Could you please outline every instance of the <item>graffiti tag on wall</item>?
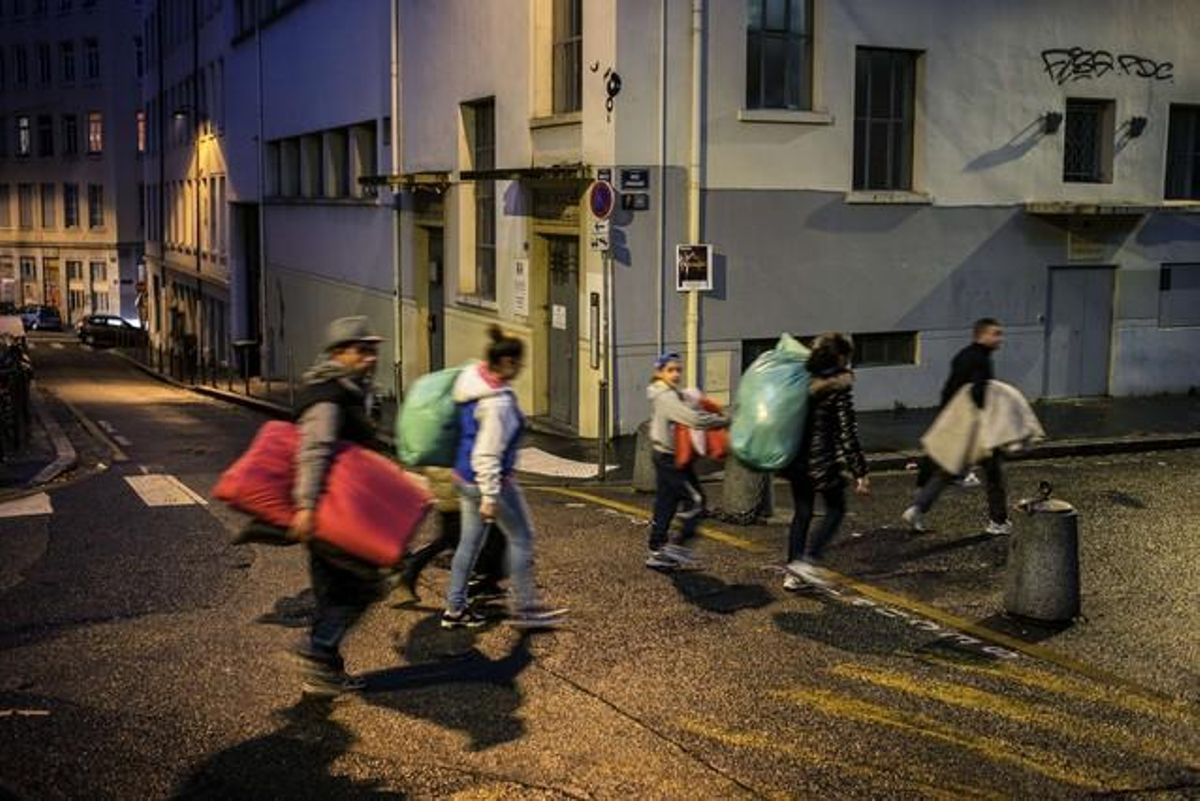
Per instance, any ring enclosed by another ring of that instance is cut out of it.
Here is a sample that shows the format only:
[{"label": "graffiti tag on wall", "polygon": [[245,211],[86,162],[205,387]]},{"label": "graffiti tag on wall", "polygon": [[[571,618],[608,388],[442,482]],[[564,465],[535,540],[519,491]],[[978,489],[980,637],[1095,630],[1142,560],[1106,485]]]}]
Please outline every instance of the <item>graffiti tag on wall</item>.
[{"label": "graffiti tag on wall", "polygon": [[1047,49],[1041,52],[1045,72],[1059,85],[1080,80],[1099,79],[1111,73],[1118,75],[1157,81],[1173,81],[1173,63],[1169,61],[1158,61],[1152,58],[1134,54],[1114,54],[1106,50],[1088,50],[1080,47]]}]

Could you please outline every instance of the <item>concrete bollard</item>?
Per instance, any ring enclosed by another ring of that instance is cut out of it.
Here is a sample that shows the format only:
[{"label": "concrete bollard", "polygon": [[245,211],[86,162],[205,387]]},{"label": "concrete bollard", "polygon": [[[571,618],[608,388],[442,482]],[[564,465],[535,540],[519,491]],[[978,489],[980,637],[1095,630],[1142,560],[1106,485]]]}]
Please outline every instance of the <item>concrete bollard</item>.
[{"label": "concrete bollard", "polygon": [[743,520],[748,524],[760,518],[769,518],[773,513],[773,473],[753,470],[730,452],[724,463],[723,498],[721,510],[723,517]]},{"label": "concrete bollard", "polygon": [[1009,542],[1004,607],[1009,614],[1044,622],[1069,622],[1080,614],[1080,589],[1078,543],[1078,514],[1071,505],[1063,501],[1050,498],[1047,490],[1042,499],[1021,503],[1027,514],[1019,519]]},{"label": "concrete bollard", "polygon": [[654,493],[656,488],[656,475],[653,460],[653,449],[650,434],[650,421],[646,421],[639,425],[636,435],[635,455],[632,482],[632,486],[635,492],[644,493]]}]

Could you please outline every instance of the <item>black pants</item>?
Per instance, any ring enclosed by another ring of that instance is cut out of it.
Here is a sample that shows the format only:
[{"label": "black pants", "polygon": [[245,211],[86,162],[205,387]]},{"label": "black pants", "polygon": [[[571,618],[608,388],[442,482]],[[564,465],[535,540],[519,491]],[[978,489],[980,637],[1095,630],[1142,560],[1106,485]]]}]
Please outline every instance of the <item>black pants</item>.
[{"label": "black pants", "polygon": [[364,564],[362,570],[355,570],[343,559],[333,559],[309,548],[309,563],[312,586],[316,602],[316,610],[310,634],[311,645],[314,653],[340,665],[339,646],[344,637],[357,622],[369,606],[380,597],[381,584],[369,566]]},{"label": "black pants", "polygon": [[[704,506],[704,496],[698,479],[690,466],[682,469],[676,467],[674,454],[654,452],[653,459],[656,476],[656,491],[653,520],[648,542],[650,550],[657,550],[670,541],[678,543],[694,535],[700,521]],[[682,505],[683,510],[679,513],[682,523],[682,532],[678,535],[670,535],[671,522]]]},{"label": "black pants", "polygon": [[[446,551],[452,552],[457,549],[461,533],[461,513],[457,510],[440,512],[440,524],[438,536],[434,540],[411,553],[404,568],[404,578],[414,584],[420,574],[434,558]],[[507,548],[506,540],[498,526],[492,526],[476,563],[475,572],[492,582],[498,582],[506,576],[505,561]]]},{"label": "black pants", "polygon": [[[981,462],[985,477],[989,516],[993,522],[1002,523],[1008,519],[1006,482],[1002,467],[1002,457],[998,452]],[[931,476],[919,490],[915,503],[917,508],[922,514],[930,510],[940,495],[956,477],[939,468],[933,468]]]},{"label": "black pants", "polygon": [[[814,482],[805,469],[792,469],[785,474],[789,482],[793,498],[794,514],[789,531],[788,551],[787,558],[789,562],[799,559],[818,561],[821,557],[825,547],[838,530],[846,512],[846,487],[844,481],[840,480],[823,488],[818,491]],[[815,498],[819,491],[824,502],[825,516],[817,526],[811,527],[814,516]]]}]

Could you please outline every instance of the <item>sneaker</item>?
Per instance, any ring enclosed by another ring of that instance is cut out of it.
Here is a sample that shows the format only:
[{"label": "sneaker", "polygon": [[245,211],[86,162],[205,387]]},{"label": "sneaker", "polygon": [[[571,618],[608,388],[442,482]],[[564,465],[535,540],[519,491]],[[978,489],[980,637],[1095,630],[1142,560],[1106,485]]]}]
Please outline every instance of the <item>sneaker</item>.
[{"label": "sneaker", "polygon": [[912,531],[923,532],[927,530],[922,514],[916,506],[911,506],[903,512],[901,517],[903,521]]},{"label": "sneaker", "polygon": [[678,568],[684,570],[697,570],[701,569],[701,562],[696,556],[693,550],[685,546],[677,544],[668,544],[663,550],[669,558],[673,560]]},{"label": "sneaker", "polygon": [[990,535],[1001,536],[1011,534],[1013,528],[1011,520],[1007,520],[1003,522],[990,521],[985,529],[985,533]]},{"label": "sneaker", "polygon": [[806,560],[800,559],[788,563],[785,568],[789,575],[798,579],[802,582],[813,585],[823,586],[829,583],[827,578],[823,576],[819,568]]},{"label": "sneaker", "polygon": [[512,628],[523,630],[542,630],[556,628],[562,625],[569,610],[565,608],[537,607],[520,611],[509,617],[505,622]]},{"label": "sneaker", "polygon": [[505,589],[493,580],[482,580],[484,581],[473,582],[468,585],[468,598],[473,601],[479,601],[484,602],[497,600],[505,598],[507,594]]},{"label": "sneaker", "polygon": [[657,550],[651,550],[645,562],[646,567],[659,570],[675,570],[679,565],[664,548]]},{"label": "sneaker", "polygon": [[487,624],[487,618],[468,608],[456,613],[451,612],[448,610],[443,613],[440,623],[443,629],[471,628],[476,628],[481,627]]},{"label": "sneaker", "polygon": [[363,679],[341,672],[330,672],[316,673],[307,677],[302,684],[301,691],[304,696],[314,698],[332,698],[347,693],[358,692],[365,688],[366,684]]},{"label": "sneaker", "polygon": [[796,592],[805,588],[805,582],[797,576],[789,573],[785,578],[783,582],[783,590],[791,592]]}]

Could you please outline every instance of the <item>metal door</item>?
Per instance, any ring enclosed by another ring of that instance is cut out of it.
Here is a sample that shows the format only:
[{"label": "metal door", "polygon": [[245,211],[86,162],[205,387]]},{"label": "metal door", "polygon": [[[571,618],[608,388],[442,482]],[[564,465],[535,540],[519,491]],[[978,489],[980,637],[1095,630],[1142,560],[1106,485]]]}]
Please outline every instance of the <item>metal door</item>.
[{"label": "metal door", "polygon": [[550,317],[549,318],[549,415],[552,422],[576,431],[578,420],[578,356],[579,254],[578,239],[571,237],[547,236]]},{"label": "metal door", "polygon": [[428,232],[428,320],[429,368],[431,372],[442,369],[445,363],[444,284],[444,241],[442,228],[430,228]]},{"label": "metal door", "polygon": [[1053,268],[1050,272],[1049,311],[1046,325],[1047,337],[1046,394],[1051,397],[1069,397],[1104,395],[1108,392],[1115,269],[1107,268]]}]

